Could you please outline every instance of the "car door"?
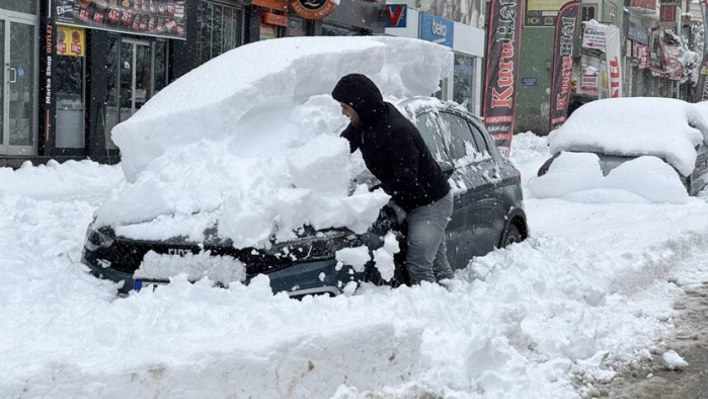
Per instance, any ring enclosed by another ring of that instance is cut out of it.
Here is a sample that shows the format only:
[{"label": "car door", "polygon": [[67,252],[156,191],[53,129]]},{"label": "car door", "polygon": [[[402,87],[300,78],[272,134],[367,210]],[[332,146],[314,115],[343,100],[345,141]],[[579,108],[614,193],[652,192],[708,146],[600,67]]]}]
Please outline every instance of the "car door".
[{"label": "car door", "polygon": [[416,112],[415,123],[425,142],[434,157],[448,177],[452,187],[454,201],[453,214],[447,227],[446,234],[447,253],[448,259],[453,269],[465,267],[469,259],[467,244],[471,240],[472,231],[468,223],[470,209],[467,188],[473,185],[468,175],[455,168],[455,164],[452,155],[452,137],[449,128],[445,128],[441,120],[439,112],[434,107]]},{"label": "car door", "polygon": [[463,243],[463,252],[467,262],[475,256],[484,255],[493,250],[498,243],[504,224],[505,216],[503,199],[498,191],[502,178],[500,168],[487,143],[479,131],[475,130],[467,118],[459,114],[451,112],[440,112],[442,122],[450,132],[453,145],[452,155],[456,169],[464,181],[469,183],[466,188],[463,206],[465,210],[464,215],[465,219],[461,222],[468,231],[466,235],[467,241]]}]

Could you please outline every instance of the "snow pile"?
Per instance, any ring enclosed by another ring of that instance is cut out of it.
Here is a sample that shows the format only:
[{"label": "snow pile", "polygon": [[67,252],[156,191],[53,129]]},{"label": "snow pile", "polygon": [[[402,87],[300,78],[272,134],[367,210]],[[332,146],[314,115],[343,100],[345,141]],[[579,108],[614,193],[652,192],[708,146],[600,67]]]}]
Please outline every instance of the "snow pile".
[{"label": "snow pile", "polygon": [[670,350],[662,354],[662,358],[664,363],[665,368],[669,370],[680,370],[690,365],[680,355],[673,350]]},{"label": "snow pile", "polygon": [[153,98],[134,116],[114,129],[114,140],[120,147],[127,182],[96,211],[97,224],[114,226],[117,234],[138,239],[163,239],[180,235],[202,242],[204,229],[217,225],[220,237],[233,239],[235,247],[267,247],[272,236],[279,241],[294,239],[296,230],[307,223],[317,229],[345,226],[357,233],[365,232],[389,198],[382,190],[370,192],[362,185],[349,196],[351,178],[361,170],[361,155],[350,157],[348,141],[338,137],[348,121],[329,94],[339,78],[348,73],[357,72],[369,75],[387,96],[427,95],[437,90],[439,80],[451,72],[453,54],[445,47],[417,39],[382,37],[302,37],[253,43],[233,50],[205,64],[173,83]]},{"label": "snow pile", "polygon": [[[114,182],[115,169],[84,163],[60,169],[34,167],[20,171],[2,170],[0,229],[0,348],[3,370],[0,376],[0,396],[11,398],[148,398],[195,399],[233,396],[263,398],[290,397],[353,399],[375,398],[577,399],[597,381],[606,381],[624,366],[643,360],[672,332],[677,315],[673,303],[687,285],[671,283],[682,274],[699,283],[708,279],[708,269],[698,266],[708,258],[708,202],[696,197],[684,204],[622,203],[609,198],[603,203],[531,198],[525,202],[532,239],[474,260],[446,287],[431,284],[393,289],[364,285],[347,297],[307,297],[300,301],[272,293],[267,277],[257,276],[248,287],[236,282],[221,290],[205,280],[190,284],[186,275],[174,277],[170,285],[117,298],[115,284],[89,276],[78,261],[96,195],[109,197],[104,180]],[[524,171],[549,155],[530,135],[513,143],[512,154],[528,153],[528,162],[517,166]],[[59,197],[37,199],[32,185],[13,176],[23,173]],[[137,205],[150,206],[150,197],[136,197]],[[538,158],[531,157],[532,148],[538,148]],[[73,195],[62,186],[77,190]],[[257,205],[251,212],[263,212]]]},{"label": "snow pile", "polygon": [[[137,173],[167,150],[206,139],[218,139],[234,135],[235,125],[251,111],[277,100],[301,102],[314,95],[330,93],[339,78],[349,73],[361,73],[370,77],[384,93],[393,96],[429,95],[437,90],[440,79],[451,74],[453,54],[448,48],[418,39],[375,36],[363,37],[296,37],[252,43],[234,49],[204,64],[171,84],[155,96],[132,117],[114,128],[113,139],[121,149],[123,169],[129,181],[134,181]],[[254,134],[261,132],[246,132],[240,134]]]},{"label": "snow pile", "polygon": [[529,196],[540,198],[556,197],[571,200],[597,202],[606,202],[611,201],[632,203],[637,202],[672,203],[678,204],[687,203],[689,197],[680,177],[672,167],[656,157],[650,156],[643,156],[621,164],[604,176],[597,155],[592,153],[567,153],[563,152],[552,163],[547,173],[530,181],[527,192]]},{"label": "snow pile", "polygon": [[678,99],[660,98],[635,98],[609,98],[591,102],[581,107],[560,127],[549,134],[550,152],[554,154],[563,151],[586,152],[599,152],[610,155],[631,156],[652,155],[664,159],[675,167],[682,175],[688,175],[695,166],[697,146],[704,142],[708,143],[708,102],[692,104]]}]

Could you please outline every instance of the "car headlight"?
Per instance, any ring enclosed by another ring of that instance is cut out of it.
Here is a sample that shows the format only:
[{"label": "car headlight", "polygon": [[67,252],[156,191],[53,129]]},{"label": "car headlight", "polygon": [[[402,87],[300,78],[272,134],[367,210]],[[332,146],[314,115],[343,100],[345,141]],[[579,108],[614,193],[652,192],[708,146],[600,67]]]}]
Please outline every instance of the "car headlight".
[{"label": "car headlight", "polygon": [[328,231],[324,232],[319,232],[315,235],[305,237],[295,240],[282,243],[273,244],[270,248],[264,250],[265,253],[280,259],[289,259],[293,261],[309,261],[333,259],[337,251],[346,248],[354,246],[357,242],[357,236],[351,232],[341,231]]},{"label": "car headlight", "polygon": [[102,249],[109,248],[113,244],[115,240],[111,237],[103,233],[99,230],[90,226],[88,227],[84,247],[93,252]]}]

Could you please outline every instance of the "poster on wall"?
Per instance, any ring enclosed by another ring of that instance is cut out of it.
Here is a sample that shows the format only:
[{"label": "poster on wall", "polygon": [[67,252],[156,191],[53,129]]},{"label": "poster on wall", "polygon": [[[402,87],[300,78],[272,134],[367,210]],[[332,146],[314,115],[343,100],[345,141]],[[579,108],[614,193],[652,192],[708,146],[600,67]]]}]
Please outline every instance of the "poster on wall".
[{"label": "poster on wall", "polygon": [[83,28],[65,26],[57,25],[56,32],[57,30],[57,35],[56,54],[62,56],[66,56],[83,57],[85,54],[85,33]]},{"label": "poster on wall", "polygon": [[580,1],[572,1],[565,4],[559,11],[556,19],[553,60],[552,69],[552,81],[550,101],[549,124],[550,130],[554,130],[565,122],[570,95],[570,89],[572,77],[573,61],[573,46],[575,29],[577,22],[577,16],[580,5]]},{"label": "poster on wall", "polygon": [[521,25],[525,0],[492,0],[490,7],[491,18],[488,30],[487,59],[485,82],[485,90],[483,98],[483,113],[485,125],[494,138],[501,153],[508,157],[514,132],[515,113],[516,87],[519,66],[521,43]]},{"label": "poster on wall", "polygon": [[185,23],[185,0],[53,0],[56,12],[56,22],[60,24],[145,35],[182,39],[186,38]]},{"label": "poster on wall", "polygon": [[[695,91],[696,101],[708,101],[708,39],[704,39],[703,57],[699,69],[699,76],[696,89]],[[708,0],[702,0],[701,5],[704,26],[708,26]]]}]

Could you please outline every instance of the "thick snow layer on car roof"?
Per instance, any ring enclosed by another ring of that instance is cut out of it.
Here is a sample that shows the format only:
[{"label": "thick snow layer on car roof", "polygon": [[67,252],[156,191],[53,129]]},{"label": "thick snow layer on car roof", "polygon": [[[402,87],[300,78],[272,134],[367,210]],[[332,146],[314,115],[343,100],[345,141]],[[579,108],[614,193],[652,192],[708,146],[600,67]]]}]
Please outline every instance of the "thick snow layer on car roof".
[{"label": "thick snow layer on car roof", "polygon": [[596,100],[586,104],[576,110],[560,128],[550,133],[549,138],[550,151],[555,154],[562,151],[585,152],[596,152],[614,155],[635,156],[650,155],[659,157],[670,163],[683,175],[689,174],[695,166],[696,156],[695,148],[703,141],[708,142],[708,102],[692,104],[677,99],[661,98],[633,97]]},{"label": "thick snow layer on car roof", "polygon": [[213,59],[174,82],[149,101],[132,117],[112,129],[113,139],[121,151],[123,168],[127,178],[134,181],[135,174],[168,149],[194,142],[204,138],[221,138],[230,134],[235,124],[247,113],[265,102],[280,98],[288,98],[300,101],[317,94],[329,94],[340,77],[350,73],[361,73],[370,77],[387,96],[429,95],[437,90],[440,78],[450,75],[453,53],[446,47],[418,39],[378,36],[363,37],[303,37],[283,38],[244,45]]},{"label": "thick snow layer on car roof", "polygon": [[346,227],[357,233],[366,231],[390,197],[380,189],[370,193],[366,187],[360,187],[350,196],[350,179],[362,169],[363,161],[359,152],[350,155],[348,142],[338,136],[349,122],[330,93],[340,77],[353,72],[366,74],[379,86],[387,99],[426,94],[436,91],[440,80],[451,73],[453,57],[449,48],[417,39],[386,37],[307,37],[278,39],[246,45],[218,57],[173,83],[153,98],[134,116],[114,129],[114,140],[120,146],[126,179],[96,211],[96,224],[113,226],[117,234],[137,239],[158,240],[180,235],[201,242],[205,229],[217,225],[220,237],[233,239],[235,247],[268,246],[272,236],[281,241],[294,239],[294,231],[306,224],[318,229]]}]

